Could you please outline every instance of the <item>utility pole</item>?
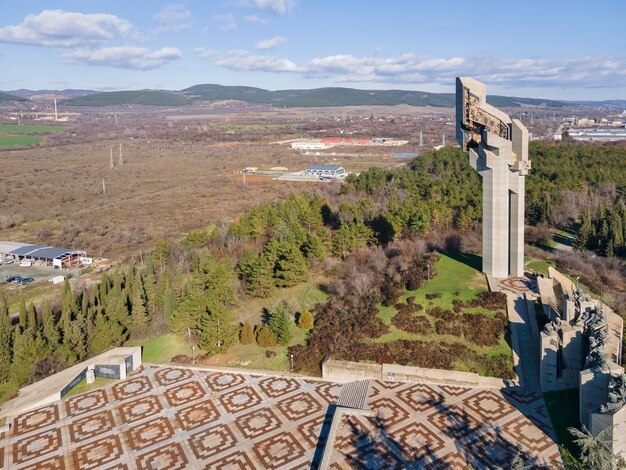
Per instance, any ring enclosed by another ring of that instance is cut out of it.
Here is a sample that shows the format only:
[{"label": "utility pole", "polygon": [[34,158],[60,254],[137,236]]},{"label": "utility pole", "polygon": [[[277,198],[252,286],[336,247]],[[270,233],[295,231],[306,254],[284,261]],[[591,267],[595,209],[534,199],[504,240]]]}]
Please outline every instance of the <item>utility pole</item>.
[{"label": "utility pole", "polygon": [[423,135],[422,130],[420,130],[419,135],[419,147],[423,147],[424,145],[423,139]]},{"label": "utility pole", "polygon": [[103,177],[102,182],[102,192],[104,196],[106,194],[106,190],[105,181]]},{"label": "utility pole", "polygon": [[119,125],[118,124],[118,118],[117,113],[115,116],[114,114],[115,122],[115,126]]},{"label": "utility pole", "polygon": [[119,143],[119,166],[123,166],[124,163],[123,158],[122,147],[122,143]]},{"label": "utility pole", "polygon": [[245,192],[246,189],[246,174],[245,169],[242,174],[243,178],[243,188]]},{"label": "utility pole", "polygon": [[113,153],[112,147],[110,147],[110,156],[109,169],[112,170],[114,168]]},{"label": "utility pole", "polygon": [[443,133],[442,136],[442,146],[445,147],[446,145],[445,133]]},{"label": "utility pole", "polygon": [[55,121],[58,121],[57,106],[57,100],[55,97],[54,102],[54,107]]}]

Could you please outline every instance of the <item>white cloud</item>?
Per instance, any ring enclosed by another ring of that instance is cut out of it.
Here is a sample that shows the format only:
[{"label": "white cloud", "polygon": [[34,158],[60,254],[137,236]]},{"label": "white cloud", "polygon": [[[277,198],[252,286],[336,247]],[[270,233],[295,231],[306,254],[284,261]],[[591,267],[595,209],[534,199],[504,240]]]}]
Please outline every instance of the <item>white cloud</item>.
[{"label": "white cloud", "polygon": [[224,53],[217,51],[202,49],[196,49],[195,52],[203,58],[211,60],[216,65],[235,71],[254,71],[302,73],[307,72],[305,68],[299,66],[292,61],[287,59],[263,55],[256,55],[244,50],[234,50]]},{"label": "white cloud", "polygon": [[296,4],[296,0],[254,0],[253,4],[257,9],[261,10],[270,11],[278,15],[284,15],[291,12],[295,8]]},{"label": "white cloud", "polygon": [[232,70],[243,71],[288,72],[300,74],[306,77],[335,78],[335,82],[363,82],[397,84],[418,84],[422,83],[450,85],[458,75],[470,75],[482,81],[504,87],[558,87],[566,85],[584,87],[609,87],[623,84],[626,79],[626,60],[604,57],[583,57],[571,59],[498,59],[487,57],[455,57],[445,58],[425,57],[410,53],[389,57],[374,55],[357,57],[350,54],[340,54],[315,58],[306,63],[298,64],[286,58],[255,55],[246,51],[214,52],[200,55],[219,66]]},{"label": "white cloud", "polygon": [[151,70],[162,66],[172,61],[180,58],[182,54],[178,48],[166,47],[151,52],[148,48],[129,46],[121,46],[119,47],[114,47],[94,49],[76,49],[68,51],[62,54],[63,58],[71,62],[78,62],[93,65],[100,65],[120,68],[140,70]]},{"label": "white cloud", "polygon": [[264,40],[259,41],[255,44],[255,48],[261,50],[275,49],[277,47],[287,42],[287,38],[282,36],[277,36]]},{"label": "white cloud", "polygon": [[212,21],[221,24],[220,29],[224,31],[232,31],[237,29],[237,23],[234,16],[230,13],[226,14],[220,14],[212,16]]},{"label": "white cloud", "polygon": [[153,17],[159,23],[159,27],[157,28],[157,32],[170,32],[188,29],[191,27],[191,21],[192,17],[191,12],[182,5],[178,4],[170,4],[164,8]]},{"label": "white cloud", "polygon": [[0,41],[47,46],[69,47],[93,43],[129,35],[132,30],[132,26],[130,22],[113,15],[101,13],[87,14],[57,10],[45,10],[37,15],[28,15],[21,24],[7,26],[0,28]]},{"label": "white cloud", "polygon": [[264,25],[267,23],[267,20],[256,15],[249,15],[244,17],[244,19],[246,22]]}]

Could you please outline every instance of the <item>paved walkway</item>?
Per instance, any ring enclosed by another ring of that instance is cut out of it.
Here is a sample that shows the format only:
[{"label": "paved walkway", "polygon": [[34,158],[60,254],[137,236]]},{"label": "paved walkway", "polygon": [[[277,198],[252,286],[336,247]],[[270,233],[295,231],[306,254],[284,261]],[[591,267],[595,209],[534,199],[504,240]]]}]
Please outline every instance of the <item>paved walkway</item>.
[{"label": "paved walkway", "polygon": [[558,448],[554,441],[542,396],[517,387],[499,390],[480,388],[377,381],[365,382],[351,386],[305,378],[204,371],[199,369],[144,366],[143,370],[130,378],[96,390],[60,401],[15,417],[9,432],[0,437],[0,467],[18,470],[49,470],[68,469],[183,470],[189,468],[226,469],[237,468],[254,470],[316,468],[317,448],[323,449],[328,435],[325,423],[345,386],[347,402],[357,403],[373,413],[353,411],[338,417],[335,437],[327,463],[331,469],[367,468],[394,469],[416,468],[433,469],[448,468],[462,470],[471,465],[479,470],[507,466],[520,448],[525,462],[535,468],[562,468]]}]

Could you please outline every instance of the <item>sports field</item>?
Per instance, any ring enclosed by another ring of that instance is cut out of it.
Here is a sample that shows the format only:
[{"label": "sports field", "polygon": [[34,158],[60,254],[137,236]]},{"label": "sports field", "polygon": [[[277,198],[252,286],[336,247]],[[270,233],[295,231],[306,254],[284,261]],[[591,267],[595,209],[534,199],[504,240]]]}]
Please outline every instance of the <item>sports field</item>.
[{"label": "sports field", "polygon": [[44,139],[46,134],[59,133],[65,130],[64,126],[21,125],[9,124],[0,124],[0,148],[15,148],[26,147],[40,144]]}]

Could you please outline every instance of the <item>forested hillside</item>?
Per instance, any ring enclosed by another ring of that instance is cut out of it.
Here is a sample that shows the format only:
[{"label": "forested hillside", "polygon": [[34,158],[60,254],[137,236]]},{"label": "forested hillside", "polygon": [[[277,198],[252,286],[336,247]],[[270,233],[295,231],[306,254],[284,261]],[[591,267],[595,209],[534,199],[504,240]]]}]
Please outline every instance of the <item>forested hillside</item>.
[{"label": "forested hillside", "polygon": [[[418,289],[436,259],[435,250],[476,251],[481,217],[481,188],[478,174],[468,166],[467,156],[457,148],[446,148],[417,157],[409,168],[390,171],[372,169],[347,179],[343,186],[330,185],[253,209],[229,225],[195,230],[179,241],[159,240],[152,255],[141,263],[131,260],[121,269],[105,276],[97,286],[73,293],[68,283],[59,302],[21,306],[17,321],[10,322],[7,299],[0,299],[0,381],[21,386],[114,346],[172,331],[181,337],[190,335],[207,354],[221,353],[237,343],[289,344],[289,332],[294,321],[288,305],[268,313],[266,320],[256,325],[241,325],[233,313],[236,305],[251,298],[266,298],[275,292],[306,282],[313,273],[326,279],[326,288],[333,293],[333,301],[319,306],[308,347],[294,349],[299,366],[310,371],[325,353],[348,350],[339,335],[330,344],[318,328],[318,319],[332,319],[339,310],[346,316],[336,333],[351,325],[350,332],[377,337],[387,328],[376,317],[376,304],[396,305],[406,320],[418,307],[396,303],[404,289]],[[626,225],[624,199],[626,150],[621,147],[589,145],[557,145],[533,143],[530,148],[533,169],[528,179],[528,217],[530,225],[581,227],[577,248],[594,250],[602,256],[623,256]],[[467,308],[482,308],[480,304],[458,302],[458,334],[481,344],[494,344],[494,337],[481,338],[478,332],[501,331],[499,316],[476,325],[471,314],[463,316]],[[622,260],[594,272],[600,281],[617,287],[624,284]],[[297,312],[298,326],[309,329],[311,322],[310,312]],[[430,318],[448,317],[449,313],[431,309]],[[485,364],[485,370],[503,370],[503,364]],[[469,354],[456,346],[448,354]],[[441,355],[439,366],[451,366]],[[595,269],[590,261],[584,265],[588,271]],[[421,345],[413,353],[427,351]],[[367,354],[391,354],[390,350]],[[324,328],[334,328],[331,320]]]}]

